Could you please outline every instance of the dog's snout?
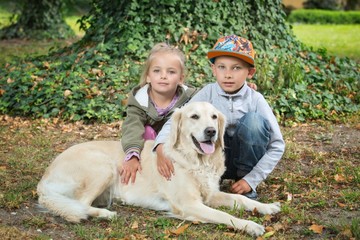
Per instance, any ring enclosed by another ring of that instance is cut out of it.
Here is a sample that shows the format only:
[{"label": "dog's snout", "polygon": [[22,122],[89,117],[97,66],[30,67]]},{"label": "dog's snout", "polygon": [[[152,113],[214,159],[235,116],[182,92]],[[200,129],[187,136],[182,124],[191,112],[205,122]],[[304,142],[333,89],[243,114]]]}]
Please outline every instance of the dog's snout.
[{"label": "dog's snout", "polygon": [[205,134],[206,136],[211,137],[215,136],[216,132],[216,129],[213,127],[207,127],[205,130]]}]

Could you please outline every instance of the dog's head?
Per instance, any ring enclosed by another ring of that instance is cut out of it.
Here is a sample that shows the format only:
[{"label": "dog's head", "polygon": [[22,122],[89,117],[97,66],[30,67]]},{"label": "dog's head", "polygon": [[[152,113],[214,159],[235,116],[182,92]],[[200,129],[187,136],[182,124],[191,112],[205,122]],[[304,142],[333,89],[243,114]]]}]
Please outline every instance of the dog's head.
[{"label": "dog's head", "polygon": [[173,147],[175,147],[180,144],[193,149],[200,154],[212,154],[217,149],[224,149],[224,142],[223,138],[225,127],[225,119],[224,115],[208,102],[192,102],[179,109],[176,110],[172,116],[172,121],[170,143]]}]

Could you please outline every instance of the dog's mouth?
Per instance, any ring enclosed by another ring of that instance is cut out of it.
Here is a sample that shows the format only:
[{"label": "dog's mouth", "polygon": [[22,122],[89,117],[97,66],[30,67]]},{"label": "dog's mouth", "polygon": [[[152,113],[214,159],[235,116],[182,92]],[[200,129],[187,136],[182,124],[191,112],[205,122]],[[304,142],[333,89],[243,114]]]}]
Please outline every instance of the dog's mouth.
[{"label": "dog's mouth", "polygon": [[210,140],[206,141],[200,142],[193,136],[192,135],[192,139],[195,145],[200,151],[201,153],[208,154],[212,154],[215,150],[215,144],[211,141]]}]

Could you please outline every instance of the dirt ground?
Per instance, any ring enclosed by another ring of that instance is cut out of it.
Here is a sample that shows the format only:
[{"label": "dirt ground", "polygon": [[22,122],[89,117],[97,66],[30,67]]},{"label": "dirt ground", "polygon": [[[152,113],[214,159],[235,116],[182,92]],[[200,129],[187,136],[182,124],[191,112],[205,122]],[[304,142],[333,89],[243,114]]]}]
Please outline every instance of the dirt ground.
[{"label": "dirt ground", "polygon": [[[283,128],[284,137],[287,143],[287,152],[297,148],[306,149],[315,153],[320,153],[347,156],[359,166],[360,160],[360,123],[344,124],[328,124],[309,123],[291,127]],[[8,209],[0,208],[0,235],[2,239],[39,239],[39,235],[42,233],[54,239],[82,239],[69,230],[68,224],[61,219],[40,211],[35,200],[26,201],[17,209]],[[111,125],[98,125],[86,126],[73,124],[59,126],[45,130],[49,134],[60,134],[64,135],[66,140],[60,142],[57,146],[58,152],[77,142],[82,142],[86,140],[101,139],[118,139],[120,125],[116,123]],[[350,211],[340,208],[332,209],[327,207],[326,211],[314,209],[313,215],[331,224],[335,221],[350,221],[356,217],[360,217],[360,208]],[[274,176],[286,171],[296,171],[296,164],[292,165],[285,161],[280,161],[274,172]],[[311,172],[314,165],[311,164],[312,159],[305,156],[301,163],[303,172]],[[25,128],[30,123],[11,127],[11,121],[2,119],[0,117],[0,124],[15,129]],[[122,206],[115,206],[116,211],[123,211],[122,214],[129,214],[132,210]],[[297,226],[293,226],[290,231],[297,231]],[[322,238],[310,237],[305,239],[324,239]],[[46,226],[40,229],[35,226],[40,225]],[[45,221],[45,223],[36,223],[36,221]],[[316,163],[317,168],[322,164]],[[352,239],[344,237],[338,239]],[[45,218],[39,218],[39,216],[45,216]],[[86,224],[95,224],[87,222]]]}]

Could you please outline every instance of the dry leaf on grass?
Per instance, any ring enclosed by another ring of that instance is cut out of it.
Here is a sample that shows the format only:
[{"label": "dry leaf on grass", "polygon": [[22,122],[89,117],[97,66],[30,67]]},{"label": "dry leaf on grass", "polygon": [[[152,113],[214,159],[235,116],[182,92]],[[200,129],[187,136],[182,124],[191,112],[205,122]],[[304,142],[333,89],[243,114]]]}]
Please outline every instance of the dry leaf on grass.
[{"label": "dry leaf on grass", "polygon": [[334,177],[335,181],[338,182],[343,183],[341,182],[346,182],[346,179],[344,175],[340,174],[336,174]]},{"label": "dry leaf on grass", "polygon": [[169,230],[169,231],[171,234],[180,235],[190,226],[190,224],[186,224],[174,230]]},{"label": "dry leaf on grass", "polygon": [[315,233],[322,234],[324,227],[325,226],[319,225],[314,224],[310,226],[309,229],[313,231]]},{"label": "dry leaf on grass", "polygon": [[138,222],[136,221],[134,221],[131,226],[131,229],[138,229],[139,225],[138,227]]}]

